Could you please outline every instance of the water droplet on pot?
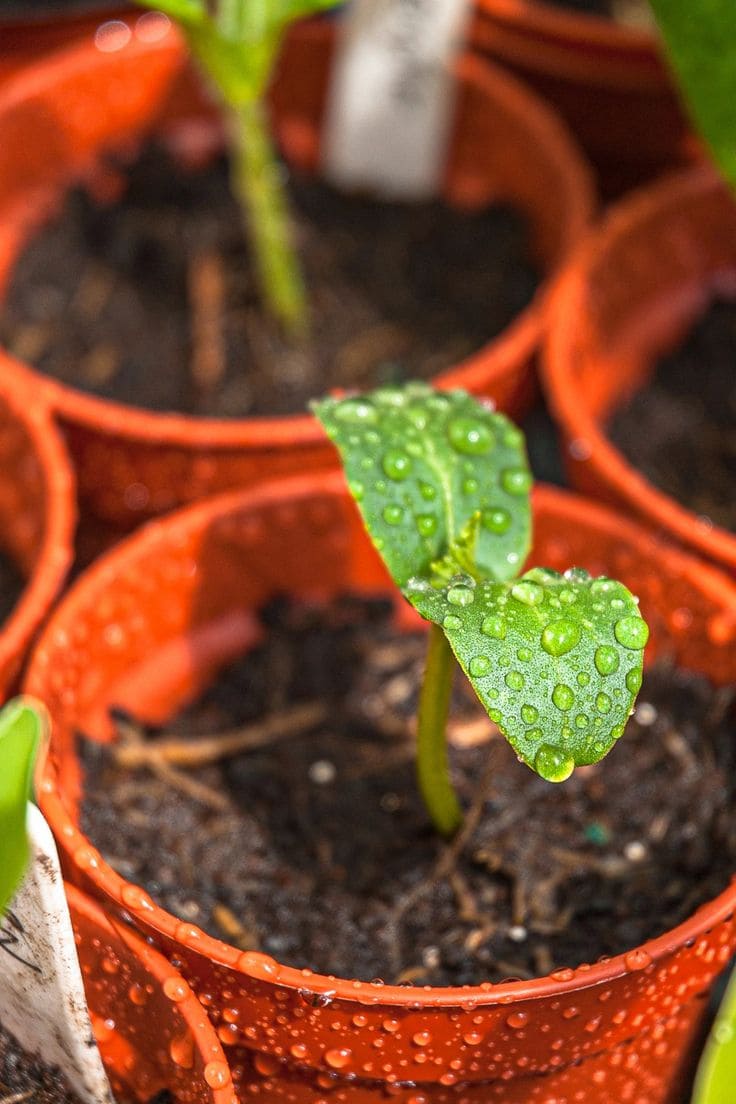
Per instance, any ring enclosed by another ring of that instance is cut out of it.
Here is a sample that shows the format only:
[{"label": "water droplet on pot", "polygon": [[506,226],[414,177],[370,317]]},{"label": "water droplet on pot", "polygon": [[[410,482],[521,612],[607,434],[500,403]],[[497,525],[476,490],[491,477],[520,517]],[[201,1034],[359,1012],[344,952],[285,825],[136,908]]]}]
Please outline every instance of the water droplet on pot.
[{"label": "water droplet on pot", "polygon": [[204,1080],[210,1088],[216,1089],[220,1089],[225,1087],[229,1084],[231,1079],[228,1067],[224,1062],[216,1061],[212,1061],[205,1066],[204,1073]]},{"label": "water droplet on pot", "polygon": [[508,1016],[506,1021],[509,1027],[515,1030],[520,1030],[527,1026],[529,1021],[529,1017],[527,1013],[520,1011],[513,1012]]},{"label": "water droplet on pot", "polygon": [[192,1036],[188,1032],[186,1034],[172,1040],[169,1046],[169,1054],[172,1062],[180,1068],[185,1069],[191,1069],[194,1064],[194,1041]]},{"label": "water droplet on pot", "polygon": [[419,1031],[412,1036],[412,1042],[415,1046],[422,1047],[429,1045],[431,1041],[431,1034],[427,1031]]},{"label": "water droplet on pot", "polygon": [[335,1069],[343,1069],[351,1063],[352,1059],[352,1051],[348,1048],[337,1048],[326,1051],[325,1060],[326,1064]]},{"label": "water droplet on pot", "polygon": [[190,994],[190,989],[187,983],[183,978],[177,977],[169,977],[164,980],[163,989],[165,996],[174,1003],[182,1003]]},{"label": "water droplet on pot", "polygon": [[651,956],[643,949],[639,948],[627,953],[624,957],[624,961],[627,968],[632,971],[639,971],[647,968],[651,963]]}]

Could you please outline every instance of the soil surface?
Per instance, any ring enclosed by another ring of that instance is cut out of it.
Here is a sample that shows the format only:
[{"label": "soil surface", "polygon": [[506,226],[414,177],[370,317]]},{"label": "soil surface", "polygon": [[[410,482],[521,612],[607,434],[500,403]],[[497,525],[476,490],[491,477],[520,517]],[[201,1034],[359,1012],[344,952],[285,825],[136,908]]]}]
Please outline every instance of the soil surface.
[{"label": "soil surface", "polygon": [[[510,977],[526,978],[628,949],[680,922],[728,884],[736,859],[736,749],[732,691],[715,691],[702,679],[663,666],[648,675],[627,732],[602,765],[578,770],[563,787],[546,783],[521,764],[482,711],[466,681],[458,678],[450,728],[453,776],[465,803],[479,813],[475,829],[452,850],[437,839],[416,791],[410,722],[426,645],[422,634],[397,637],[381,604],[347,599],[321,610],[278,604],[263,614],[270,630],[263,645],[222,672],[210,690],[162,733],[146,733],[128,718],[118,717],[122,742],[112,749],[81,740],[86,773],[82,826],[121,875],[143,886],[169,911],[244,949],[259,949],[290,965],[346,976],[421,984],[473,984]],[[203,746],[194,737],[236,730],[250,749],[194,769],[172,764],[157,741],[175,737],[184,756]],[[148,765],[133,769],[123,763],[125,753],[148,756]],[[282,714],[272,726],[252,724]]]},{"label": "soil surface", "polygon": [[736,362],[736,301],[715,300],[679,348],[658,363],[650,380],[627,404],[616,411],[607,429],[610,437],[632,463],[657,486],[697,514],[711,519],[715,523],[736,533],[736,387],[734,369]]},{"label": "soil surface", "polygon": [[[80,1104],[79,1097],[70,1090],[58,1069],[45,1065],[40,1059],[29,1055],[20,1047],[14,1037],[0,1028],[0,1101],[7,1097],[17,1104]],[[152,1099],[149,1104],[171,1104],[171,1097],[167,1091]]]},{"label": "soil surface", "polygon": [[531,300],[538,282],[523,218],[510,208],[494,206],[477,213],[459,212],[435,201],[416,204],[381,203],[340,193],[315,180],[290,181],[296,237],[310,294],[311,338],[299,349],[287,346],[263,315],[236,204],[232,198],[224,158],[199,171],[181,171],[160,148],[149,147],[127,173],[127,190],[117,206],[100,206],[83,190],[71,191],[60,215],[36,236],[17,264],[0,325],[0,342],[40,370],[88,392],[154,410],[223,417],[303,412],[309,399],[337,386],[363,388],[405,378],[429,378],[474,352],[505,328]]},{"label": "soil surface", "polygon": [[0,626],[6,621],[14,609],[26,585],[26,581],[12,559],[4,553],[0,552]]}]

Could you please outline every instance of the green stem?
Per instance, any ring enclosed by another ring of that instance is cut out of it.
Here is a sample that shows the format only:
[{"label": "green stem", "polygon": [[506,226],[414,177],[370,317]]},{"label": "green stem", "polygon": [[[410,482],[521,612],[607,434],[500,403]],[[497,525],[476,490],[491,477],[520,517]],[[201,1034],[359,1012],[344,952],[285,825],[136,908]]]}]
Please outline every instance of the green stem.
[{"label": "green stem", "polygon": [[290,218],[280,174],[280,169],[270,137],[264,106],[259,100],[241,104],[233,109],[234,122],[233,151],[233,188],[247,216],[249,240],[252,244],[264,298],[275,316],[292,338],[304,337],[308,327],[306,294],[299,264],[290,239]]},{"label": "green stem", "polygon": [[426,666],[419,704],[417,742],[417,764],[419,788],[432,820],[441,834],[451,836],[460,826],[463,820],[461,809],[450,778],[448,758],[446,729],[455,664],[454,656],[442,628],[433,624],[430,629]]}]

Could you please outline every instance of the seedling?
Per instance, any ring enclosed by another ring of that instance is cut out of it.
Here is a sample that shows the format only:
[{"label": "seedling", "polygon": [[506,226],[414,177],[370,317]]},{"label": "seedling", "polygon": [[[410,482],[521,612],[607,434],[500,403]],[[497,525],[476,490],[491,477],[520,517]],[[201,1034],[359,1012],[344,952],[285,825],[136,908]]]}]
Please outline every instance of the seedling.
[{"label": "seedling", "polygon": [[522,432],[507,419],[462,391],[435,392],[426,384],[412,383],[402,387],[383,387],[368,395],[318,401],[312,407],[340,452],[350,487],[371,538],[405,597],[431,625],[426,666],[420,698],[417,734],[418,781],[426,806],[439,832],[448,836],[457,830],[463,817],[449,774],[445,732],[456,657],[488,713],[522,760],[548,782],[564,782],[577,766],[599,762],[621,736],[642,680],[643,650],[649,635],[635,598],[622,583],[574,567],[564,573],[537,566],[519,576],[531,544],[531,476]]},{"label": "seedling", "polygon": [[154,0],[137,0],[141,5],[163,12],[179,24],[192,54],[219,95],[229,127],[232,158],[232,187],[241,207],[252,247],[266,306],[293,339],[302,336],[307,328],[307,302],[300,266],[291,242],[291,228],[281,169],[270,136],[264,97],[286,27],[294,20],[334,7],[341,0]]},{"label": "seedling", "polygon": [[667,55],[677,78],[694,121],[729,184],[736,190],[736,68],[734,61],[736,46],[736,23],[733,0],[709,0],[705,3],[694,5],[691,0],[649,0],[663,39]]},{"label": "seedling", "polygon": [[41,739],[42,724],[38,714],[20,698],[7,704],[0,714],[0,918],[23,877],[29,860],[29,847],[26,830],[26,810],[32,791],[33,773]]}]

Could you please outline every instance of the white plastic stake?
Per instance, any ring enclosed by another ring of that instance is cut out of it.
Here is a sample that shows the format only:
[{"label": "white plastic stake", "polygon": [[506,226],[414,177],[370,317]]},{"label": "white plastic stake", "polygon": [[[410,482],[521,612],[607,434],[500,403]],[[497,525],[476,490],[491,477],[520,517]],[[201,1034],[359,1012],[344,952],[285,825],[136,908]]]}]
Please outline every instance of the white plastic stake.
[{"label": "white plastic stake", "polygon": [[0,929],[0,1022],[27,1052],[39,1055],[48,1066],[59,1067],[73,1090],[85,1104],[113,1104],[113,1099],[91,1026],[57,852],[51,832],[41,812],[33,805],[28,805],[27,827],[31,857],[28,873],[10,905]]},{"label": "white plastic stake", "polygon": [[371,190],[390,198],[416,199],[436,194],[443,170],[454,108],[454,82],[452,64],[463,36],[471,0],[352,0],[343,14],[343,34],[333,69],[323,142],[323,168],[326,176],[342,188]]}]

